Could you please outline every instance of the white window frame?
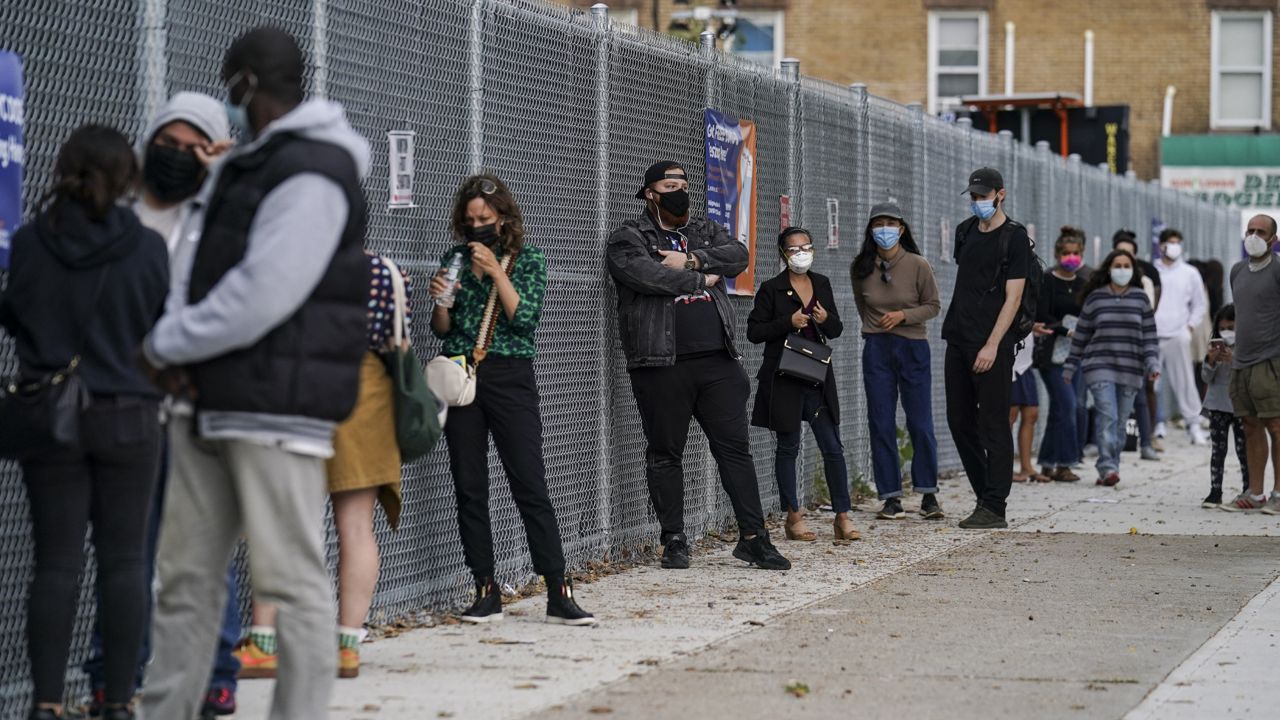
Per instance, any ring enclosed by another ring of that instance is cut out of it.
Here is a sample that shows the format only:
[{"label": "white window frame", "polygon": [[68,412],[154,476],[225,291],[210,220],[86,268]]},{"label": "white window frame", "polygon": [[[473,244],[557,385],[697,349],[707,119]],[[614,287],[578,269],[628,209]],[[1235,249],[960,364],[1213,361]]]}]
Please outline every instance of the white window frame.
[{"label": "white window frame", "polygon": [[[1252,128],[1261,127],[1269,131],[1272,124],[1272,75],[1273,15],[1271,11],[1237,11],[1215,10],[1212,14],[1211,30],[1210,129]],[[1221,22],[1224,19],[1262,19],[1264,40],[1263,54],[1264,62],[1260,67],[1220,67],[1219,60]],[[1256,120],[1222,119],[1220,115],[1219,95],[1221,76],[1224,72],[1256,73],[1261,68],[1263,96],[1261,100],[1262,117]]]},{"label": "white window frame", "polygon": [[939,26],[942,19],[978,19],[979,58],[978,71],[979,80],[978,95],[984,95],[988,93],[989,20],[987,11],[962,11],[929,11],[927,36],[928,110],[931,114],[937,114],[941,109],[940,104],[944,101],[953,101],[953,97],[939,98],[938,93],[938,76],[943,71],[960,71],[967,68],[953,66],[938,66],[938,44]]},{"label": "white window frame", "polygon": [[633,26],[638,26],[639,22],[639,10],[635,8],[630,8],[626,9],[611,9],[609,13],[610,17],[615,23]]},{"label": "white window frame", "polygon": [[754,9],[750,10],[737,10],[736,15],[739,18],[754,21],[755,19],[771,21],[774,29],[774,46],[771,67],[777,69],[785,55],[785,10],[777,9]]}]

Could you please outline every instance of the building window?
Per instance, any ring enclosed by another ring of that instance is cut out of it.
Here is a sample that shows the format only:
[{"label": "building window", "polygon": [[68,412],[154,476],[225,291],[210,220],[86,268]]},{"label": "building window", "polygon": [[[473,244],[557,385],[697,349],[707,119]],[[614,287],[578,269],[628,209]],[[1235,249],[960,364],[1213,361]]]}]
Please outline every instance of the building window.
[{"label": "building window", "polygon": [[639,22],[639,13],[638,9],[633,8],[629,9],[610,9],[610,17],[615,23],[633,26],[638,26]]},{"label": "building window", "polygon": [[1271,98],[1272,12],[1216,11],[1212,15],[1211,64],[1211,128],[1269,128],[1271,124]]},{"label": "building window", "polygon": [[929,14],[928,33],[928,106],[931,113],[943,112],[959,106],[959,97],[969,95],[982,95],[987,92],[988,32],[988,15],[982,11],[936,11]]},{"label": "building window", "polygon": [[726,49],[733,53],[765,66],[777,68],[784,56],[785,12],[780,10],[737,10],[736,15],[736,23],[734,32]]}]

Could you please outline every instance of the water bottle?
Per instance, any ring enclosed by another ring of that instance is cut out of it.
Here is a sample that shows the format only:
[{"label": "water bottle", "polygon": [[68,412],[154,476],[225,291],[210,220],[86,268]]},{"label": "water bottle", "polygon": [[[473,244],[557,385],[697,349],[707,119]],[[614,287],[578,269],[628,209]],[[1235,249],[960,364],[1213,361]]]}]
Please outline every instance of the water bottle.
[{"label": "water bottle", "polygon": [[445,280],[447,284],[447,292],[435,300],[438,307],[451,308],[454,304],[457,288],[457,282],[460,274],[463,261],[462,253],[454,253],[449,263],[445,276]]}]

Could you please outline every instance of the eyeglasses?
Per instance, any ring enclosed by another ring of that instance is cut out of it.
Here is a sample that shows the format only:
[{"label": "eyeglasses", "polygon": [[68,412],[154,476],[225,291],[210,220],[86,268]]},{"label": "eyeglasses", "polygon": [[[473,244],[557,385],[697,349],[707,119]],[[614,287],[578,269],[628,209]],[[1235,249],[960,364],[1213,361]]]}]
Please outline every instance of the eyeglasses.
[{"label": "eyeglasses", "polygon": [[891,283],[892,275],[888,272],[891,264],[887,261],[881,261],[878,263],[881,271],[880,279],[885,283]]},{"label": "eyeglasses", "polygon": [[790,246],[784,249],[784,253],[788,255],[793,255],[799,252],[809,252],[813,251],[814,247],[812,244],[803,244],[805,245],[794,246]]}]

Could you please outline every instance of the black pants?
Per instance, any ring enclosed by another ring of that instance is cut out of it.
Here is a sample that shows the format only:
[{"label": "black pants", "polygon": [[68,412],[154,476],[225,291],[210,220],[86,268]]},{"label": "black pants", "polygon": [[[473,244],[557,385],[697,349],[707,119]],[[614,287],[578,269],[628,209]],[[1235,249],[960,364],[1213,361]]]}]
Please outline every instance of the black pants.
[{"label": "black pants", "polygon": [[1224,469],[1228,448],[1228,432],[1234,433],[1235,450],[1241,466],[1244,491],[1248,491],[1248,466],[1243,418],[1236,416],[1232,413],[1212,410],[1207,412],[1210,420],[1211,456],[1210,472],[1211,478],[1211,490],[1221,492],[1223,485]]},{"label": "black pants", "polygon": [[541,575],[562,575],[565,565],[558,526],[548,494],[542,450],[543,437],[537,383],[531,360],[490,356],[479,365],[476,400],[470,405],[450,408],[445,429],[458,508],[458,516],[466,563],[476,577],[494,576],[494,555],[489,506],[488,446],[491,433],[524,526],[534,569]]},{"label": "black pants", "polygon": [[684,483],[682,463],[691,419],[696,418],[707,437],[719,470],[721,482],[732,503],[741,533],[745,536],[756,534],[764,530],[763,513],[754,463],[750,451],[747,405],[751,385],[742,366],[725,352],[713,355],[678,361],[672,366],[631,370],[630,376],[648,445],[646,457],[646,473],[651,499],[661,527],[663,543],[674,534],[684,533]]},{"label": "black pants", "polygon": [[1014,446],[1009,426],[1009,415],[1013,354],[1009,348],[1001,348],[991,369],[984,373],[974,373],[972,369],[978,351],[961,349],[949,343],[945,357],[945,384],[948,425],[978,504],[1003,517],[1012,483]]},{"label": "black pants", "polygon": [[36,703],[61,703],[79,592],[79,578],[84,566],[84,544],[89,522],[93,524],[92,536],[98,565],[99,618],[104,644],[104,678],[107,703],[130,702],[147,614],[149,590],[146,579],[146,538],[160,455],[160,427],[156,402],[139,398],[98,399],[82,416],[81,447],[50,452],[21,463],[29,500],[35,547],[35,571],[28,600],[28,646]]}]

